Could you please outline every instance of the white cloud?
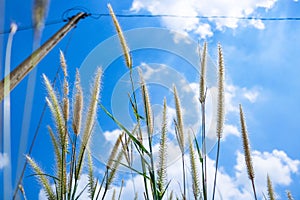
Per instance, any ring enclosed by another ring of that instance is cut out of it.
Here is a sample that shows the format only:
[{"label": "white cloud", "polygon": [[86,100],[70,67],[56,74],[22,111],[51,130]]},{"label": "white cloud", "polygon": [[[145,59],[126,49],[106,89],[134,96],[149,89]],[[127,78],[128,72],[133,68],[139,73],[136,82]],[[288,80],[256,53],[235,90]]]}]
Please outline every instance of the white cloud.
[{"label": "white cloud", "polygon": [[254,88],[250,90],[249,90],[245,88],[243,88],[244,92],[243,96],[252,103],[255,103],[258,97],[260,92],[259,91],[258,89]]},{"label": "white cloud", "polygon": [[103,134],[106,140],[112,143],[113,144],[114,144],[119,136],[122,132],[120,129],[116,129],[112,131],[105,131]]},{"label": "white cloud", "polygon": [[260,20],[255,20],[253,19],[248,22],[256,28],[259,29],[263,30],[261,29],[265,29],[265,27],[264,23]]},{"label": "white cloud", "polygon": [[[271,179],[274,186],[287,186],[291,184],[292,180],[292,175],[299,172],[300,161],[291,159],[284,151],[274,149],[272,152],[266,152],[252,151],[252,157],[255,174],[255,183],[258,189],[263,191],[266,187],[266,181],[267,173]],[[244,156],[242,153],[238,152],[237,155],[237,163],[234,167],[236,171],[236,180],[237,184],[243,184],[248,180],[248,176],[246,170]]]},{"label": "white cloud", "polygon": [[[262,8],[266,10],[266,11],[272,8],[276,2],[276,0],[260,0],[238,1],[231,0],[227,1],[217,0],[204,0],[176,0],[178,1],[166,0],[159,1],[153,0],[134,0],[130,10],[136,12],[146,11],[152,14],[164,14],[184,16],[219,16],[240,17],[255,16],[257,9]],[[212,26],[219,30],[223,30],[225,28],[229,28],[234,29],[238,28],[240,24],[245,25],[250,25],[260,29],[264,28],[263,22],[258,20],[250,20],[250,22],[242,21],[236,18],[212,18],[207,20],[196,18],[180,18],[162,17],[162,24],[168,28],[181,32],[192,32],[198,34],[201,38],[210,37],[213,35],[212,30]]]},{"label": "white cloud", "polygon": [[230,135],[233,135],[239,137],[240,135],[240,133],[237,127],[233,125],[229,124],[225,124],[224,127],[223,133],[224,137],[225,138]]},{"label": "white cloud", "polygon": [[2,169],[8,165],[9,163],[9,159],[7,154],[5,153],[0,153],[0,169]]},{"label": "white cloud", "polygon": [[244,101],[245,100],[249,101],[251,103],[255,103],[261,95],[261,88],[257,87],[248,88],[244,87],[241,88],[241,87],[231,84],[226,84],[225,89],[225,99],[226,111],[227,113],[232,112],[239,112],[238,105]]}]

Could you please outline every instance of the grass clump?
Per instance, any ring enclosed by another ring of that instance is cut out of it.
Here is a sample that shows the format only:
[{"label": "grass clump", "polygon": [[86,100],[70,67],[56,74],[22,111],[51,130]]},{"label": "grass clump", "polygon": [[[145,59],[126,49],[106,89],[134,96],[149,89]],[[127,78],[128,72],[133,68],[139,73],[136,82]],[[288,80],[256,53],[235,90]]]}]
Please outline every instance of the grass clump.
[{"label": "grass clump", "polygon": [[[159,131],[158,154],[154,150],[155,142],[153,138],[155,134],[153,114],[148,87],[141,71],[139,73],[141,96],[141,104],[137,102],[138,97],[135,86],[130,52],[119,23],[109,3],[108,8],[121,44],[127,67],[130,73],[131,93],[129,97],[130,103],[135,119],[133,130],[129,130],[104,107],[99,101],[102,76],[101,68],[97,69],[95,75],[85,120],[83,121],[83,110],[84,104],[79,72],[76,70],[75,91],[72,107],[70,109],[69,85],[66,61],[62,52],[60,52],[61,67],[64,75],[62,97],[55,91],[47,77],[43,75],[44,80],[48,95],[46,101],[50,109],[55,126],[55,130],[48,125],[48,129],[54,149],[56,173],[54,176],[46,174],[30,156],[26,157],[34,172],[46,193],[48,199],[72,200],[77,199],[86,191],[90,199],[106,199],[108,191],[112,188],[113,181],[117,174],[119,166],[127,167],[130,171],[134,189],[133,199],[137,199],[142,196],[145,200],[178,199],[187,199],[191,198],[207,200],[209,195],[215,200],[220,150],[225,118],[225,70],[221,45],[218,45],[218,79],[216,135],[217,141],[217,152],[214,177],[208,177],[207,172],[206,122],[206,93],[208,89],[206,81],[207,43],[204,43],[200,59],[199,101],[201,109],[201,140],[188,132],[184,124],[180,95],[174,85],[173,89],[176,117],[173,121],[173,127],[175,131],[175,135],[180,152],[182,182],[179,181],[180,195],[168,187],[173,180],[169,180],[167,175],[168,169],[167,162],[168,156],[167,135],[169,131],[167,125],[167,101],[164,97],[161,127]],[[108,160],[105,166],[105,174],[99,177],[94,172],[95,167],[89,145],[97,115],[98,105],[112,119],[122,132],[118,137],[112,149]],[[239,104],[241,130],[247,173],[252,185],[254,199],[257,200],[254,171],[251,155],[250,144],[243,109]],[[87,165],[88,185],[84,188],[77,188],[83,172],[83,167]],[[144,189],[140,195],[135,189],[134,177],[142,176]],[[272,200],[275,196],[269,176],[267,176],[268,197]],[[122,179],[119,195],[114,188],[111,199],[120,199],[124,183]],[[133,164],[134,156],[133,151],[139,159],[140,169],[135,168]],[[188,148],[190,164],[185,163],[186,149]],[[208,194],[208,179],[212,184],[212,194]],[[291,193],[287,192],[288,199],[293,199]],[[192,191],[187,190],[188,185],[192,185]],[[189,169],[191,180],[186,177]],[[142,105],[142,112],[137,106]],[[143,124],[146,127],[144,131]]]}]

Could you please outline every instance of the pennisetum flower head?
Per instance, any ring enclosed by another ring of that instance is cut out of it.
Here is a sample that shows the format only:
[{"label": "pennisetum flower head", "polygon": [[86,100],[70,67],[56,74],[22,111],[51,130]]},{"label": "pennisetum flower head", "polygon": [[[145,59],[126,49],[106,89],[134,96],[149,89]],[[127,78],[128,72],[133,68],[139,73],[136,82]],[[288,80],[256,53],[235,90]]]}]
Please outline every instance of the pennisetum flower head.
[{"label": "pennisetum flower head", "polygon": [[216,129],[217,133],[217,137],[220,139],[222,136],[223,129],[225,118],[225,113],[224,92],[224,76],[225,71],[224,66],[222,49],[220,43],[218,46],[218,66],[219,64],[218,73],[218,93],[217,112],[217,125]]},{"label": "pennisetum flower head", "polygon": [[118,21],[111,5],[109,3],[107,6],[109,10],[109,12],[111,16],[117,32],[122,48],[124,55],[127,67],[130,69],[132,69],[132,59],[130,54],[130,50],[124,37],[123,32],[120,25]]},{"label": "pennisetum flower head", "polygon": [[248,136],[246,123],[242,107],[243,106],[239,105],[240,113],[240,118],[241,128],[243,144],[246,165],[249,179],[253,180],[254,178],[254,171],[252,163],[250,147]]},{"label": "pennisetum flower head", "polygon": [[204,103],[205,102],[206,86],[206,65],[207,49],[207,43],[205,42],[203,47],[201,59],[201,67],[200,71],[201,69],[200,80],[200,103]]}]

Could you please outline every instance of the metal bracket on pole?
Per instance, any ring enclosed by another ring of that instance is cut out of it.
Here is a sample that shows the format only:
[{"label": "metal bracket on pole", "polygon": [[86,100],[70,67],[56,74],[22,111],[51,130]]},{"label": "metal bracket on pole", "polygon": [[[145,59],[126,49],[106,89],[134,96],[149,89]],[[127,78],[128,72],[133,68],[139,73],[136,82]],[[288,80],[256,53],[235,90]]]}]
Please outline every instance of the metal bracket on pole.
[{"label": "metal bracket on pole", "polygon": [[[48,53],[52,50],[55,46],[71,29],[75,27],[79,20],[84,18],[88,15],[87,14],[83,12],[81,12],[70,18],[69,22],[65,25],[49,39],[40,47],[36,50],[28,57],[18,66],[8,75],[0,82],[0,103],[4,98],[4,97],[14,89],[23,79]],[[8,91],[5,95],[4,93],[5,82],[6,82],[8,81],[10,82],[10,86]]]}]

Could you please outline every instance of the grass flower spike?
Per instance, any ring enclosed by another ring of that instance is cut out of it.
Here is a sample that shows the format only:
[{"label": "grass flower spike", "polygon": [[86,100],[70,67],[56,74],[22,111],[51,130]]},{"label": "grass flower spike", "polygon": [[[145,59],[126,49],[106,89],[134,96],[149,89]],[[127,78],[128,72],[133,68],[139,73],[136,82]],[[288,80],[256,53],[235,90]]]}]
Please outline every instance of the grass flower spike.
[{"label": "grass flower spike", "polygon": [[116,17],[112,7],[109,3],[107,6],[109,10],[109,12],[111,16],[117,32],[122,48],[124,55],[127,67],[130,69],[132,68],[132,61],[130,53],[130,50],[127,44],[120,25]]},{"label": "grass flower spike", "polygon": [[248,176],[251,181],[254,194],[255,199],[257,199],[255,187],[254,180],[255,174],[254,176],[254,171],[252,163],[251,153],[249,141],[248,136],[247,128],[245,119],[242,107],[243,106],[239,105],[240,115],[241,130],[242,134],[243,145],[245,157],[245,161],[247,169]]}]

